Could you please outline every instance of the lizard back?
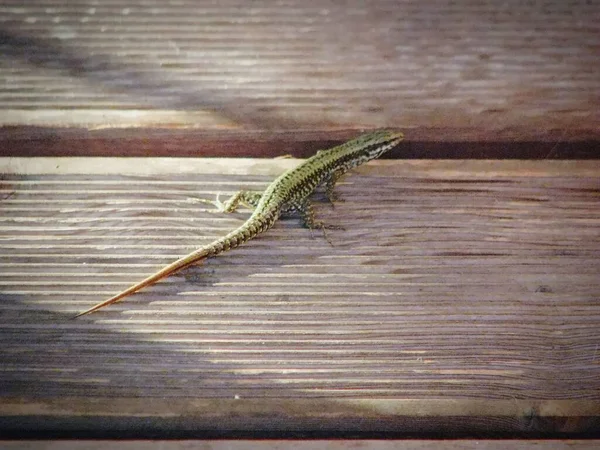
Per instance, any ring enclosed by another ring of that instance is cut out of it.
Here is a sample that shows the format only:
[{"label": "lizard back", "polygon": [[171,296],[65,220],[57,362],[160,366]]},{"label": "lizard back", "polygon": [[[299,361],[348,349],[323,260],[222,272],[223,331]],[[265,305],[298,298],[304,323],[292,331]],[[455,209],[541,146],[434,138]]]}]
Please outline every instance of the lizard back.
[{"label": "lizard back", "polygon": [[332,177],[338,178],[349,170],[373,159],[377,158],[387,151],[396,146],[403,138],[403,133],[384,130],[366,134],[336,147],[325,150],[321,150],[298,166],[286,172],[273,181],[266,189],[254,213],[259,215],[261,211],[270,207],[285,207],[307,198],[313,193],[318,186]]},{"label": "lizard back", "polygon": [[[229,233],[177,260],[123,291],[75,316],[78,317],[92,312],[116,302],[188,266],[236,247],[272,227],[283,211],[298,210],[312,221],[312,210],[307,199],[321,183],[328,183],[328,194],[337,180],[344,172],[379,156],[399,143],[403,138],[403,133],[388,131],[378,131],[364,135],[332,149],[320,151],[295,168],[286,172],[274,180],[261,195],[253,213],[241,226]],[[231,210],[235,209],[236,202]]]}]

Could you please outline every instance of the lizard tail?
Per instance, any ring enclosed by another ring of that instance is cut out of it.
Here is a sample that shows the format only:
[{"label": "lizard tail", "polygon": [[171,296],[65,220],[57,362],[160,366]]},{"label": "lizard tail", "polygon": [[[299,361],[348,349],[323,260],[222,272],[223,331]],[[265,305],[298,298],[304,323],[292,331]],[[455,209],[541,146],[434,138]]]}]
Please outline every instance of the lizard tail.
[{"label": "lizard tail", "polygon": [[141,281],[131,286],[123,291],[104,301],[95,305],[87,310],[80,313],[72,318],[76,318],[91,313],[111,304],[115,303],[127,296],[134,293],[147,286],[151,285],[164,278],[182,269],[207,258],[210,253],[210,247],[208,246],[199,249],[181,258],[166,266],[162,269]]}]

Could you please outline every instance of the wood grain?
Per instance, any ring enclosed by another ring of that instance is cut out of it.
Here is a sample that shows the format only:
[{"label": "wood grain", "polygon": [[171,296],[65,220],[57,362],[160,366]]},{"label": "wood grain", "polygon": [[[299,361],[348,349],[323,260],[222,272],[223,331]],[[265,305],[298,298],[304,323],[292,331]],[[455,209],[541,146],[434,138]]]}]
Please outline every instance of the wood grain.
[{"label": "wood grain", "polygon": [[[0,157],[84,157],[88,156],[103,157],[231,157],[272,158],[287,155],[302,158],[310,157],[319,150],[332,147],[347,141],[362,133],[363,129],[317,130],[232,130],[182,129],[132,128],[120,129],[108,128],[93,130],[80,128],[16,126],[0,128]],[[598,142],[600,138],[596,130],[553,130],[540,134],[535,141],[529,140],[527,135],[518,130],[500,133],[490,133],[484,129],[462,129],[389,125],[403,131],[406,139],[403,144],[383,157],[391,159],[519,159],[541,159],[545,160],[566,159],[599,159]]]},{"label": "wood grain", "polygon": [[[234,251],[184,271],[110,308],[81,320],[68,320],[72,315],[239,224],[248,213],[218,214],[199,201],[245,188],[261,189],[278,170],[295,161],[228,161],[223,171],[211,159],[201,174],[178,173],[176,162],[159,174],[152,159],[118,161],[89,159],[83,166],[52,158],[43,160],[2,159],[0,234],[0,375],[1,415],[6,426],[38,427],[41,420],[67,431],[121,428],[111,419],[103,425],[93,417],[128,417],[131,434],[140,420],[151,420],[154,426],[186,430],[201,425],[203,430],[250,430],[259,425],[281,430],[372,432],[380,431],[448,435],[520,433],[531,436],[589,434],[598,429],[600,313],[600,209],[598,162],[499,162],[375,162],[346,177],[337,189],[344,200],[334,207],[318,202],[317,214],[324,222],[345,227],[330,233],[331,246],[319,233],[302,229],[294,218],[282,220],[271,231]],[[132,167],[128,175],[117,173],[126,163]],[[200,166],[205,160],[186,160]]]},{"label": "wood grain", "polygon": [[533,142],[556,140],[563,142],[577,141],[586,136],[598,141],[600,69],[597,53],[600,10],[594,2],[550,0],[538,2],[507,1],[492,4],[478,0],[418,2],[387,0],[374,3],[354,1],[256,1],[250,9],[240,0],[205,2],[182,1],[166,6],[162,1],[106,1],[90,7],[86,2],[58,2],[54,0],[37,0],[28,4],[0,1],[0,99],[1,125],[81,128],[86,129],[135,127],[238,131],[324,131],[382,127],[413,129],[420,142],[464,141]]},{"label": "wood grain", "polygon": [[[204,450],[242,450],[261,449],[284,450],[339,450],[349,448],[360,450],[489,450],[590,450],[598,448],[600,441],[594,440],[512,440],[508,441],[480,440],[475,441],[463,440],[444,441],[434,440],[393,440],[389,441],[375,440],[327,440],[296,441],[284,440],[256,441],[225,440],[217,441],[114,441],[109,442],[105,440],[78,442],[64,440],[43,442],[43,449],[48,450],[78,450],[82,449],[97,450],[103,450],[108,445],[123,450],[190,450],[200,448]],[[40,441],[6,441],[2,443],[7,450],[28,450],[34,446],[40,447]]]}]

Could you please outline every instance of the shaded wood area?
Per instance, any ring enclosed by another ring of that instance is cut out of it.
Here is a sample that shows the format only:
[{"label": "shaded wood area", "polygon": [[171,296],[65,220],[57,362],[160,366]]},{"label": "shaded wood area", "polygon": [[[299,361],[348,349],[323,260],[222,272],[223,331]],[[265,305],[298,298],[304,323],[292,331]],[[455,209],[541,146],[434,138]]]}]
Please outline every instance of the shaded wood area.
[{"label": "shaded wood area", "polygon": [[[28,135],[19,147],[10,140],[15,130],[10,128],[0,131],[0,152],[14,157],[17,146],[29,155],[69,155],[140,156],[144,155],[245,156],[273,156],[282,152],[276,141],[313,141],[319,146],[330,139],[343,139],[360,129],[387,127],[406,129],[408,140],[415,145],[413,157],[494,158],[517,157],[525,158],[590,157],[599,139],[600,63],[597,40],[600,33],[600,9],[594,2],[550,0],[531,2],[434,1],[422,2],[387,0],[375,2],[295,1],[255,1],[250,9],[243,0],[211,2],[183,1],[167,5],[163,1],[112,0],[99,3],[34,0],[26,3],[2,0],[0,4],[0,123]],[[155,139],[154,147],[145,146],[144,129],[187,129],[179,141]],[[116,145],[111,136],[133,126],[133,146]],[[69,128],[96,136],[66,144]],[[36,143],[36,130],[28,127],[41,127],[45,140]],[[218,133],[232,133],[227,139],[213,140]],[[439,143],[461,143],[450,151]],[[288,133],[300,133],[295,139],[281,138]],[[236,143],[224,153],[223,142]]]},{"label": "shaded wood area", "polygon": [[[89,130],[85,129],[59,128],[6,127],[0,129],[0,156],[59,156],[80,157],[84,156],[175,157],[236,157],[269,158],[288,155],[300,158],[310,157],[319,150],[337,145],[357,136],[360,132],[354,129],[329,131],[309,130],[284,131],[184,130],[137,128]],[[469,129],[459,132],[452,128],[428,129],[399,128],[405,133],[406,139],[401,146],[386,154],[384,158],[399,159],[598,159],[600,144],[594,133],[571,135],[566,131],[555,130],[539,136],[537,141],[522,141],[523,136],[516,132],[509,136],[491,136],[484,130]]]},{"label": "shaded wood area", "polygon": [[10,158],[1,160],[0,245],[0,424],[4,433],[78,437],[327,436],[597,436],[600,425],[600,208],[600,166],[594,161],[499,162],[495,161],[375,161],[345,177],[336,189],[343,199],[333,208],[317,193],[317,217],[345,229],[329,231],[329,244],[320,233],[301,228],[293,217],[282,220],[272,230],[236,250],[190,268],[107,309],[74,321],[71,316],[180,256],[239,225],[249,212],[221,215],[199,200],[229,195],[241,188],[260,189],[296,160]]},{"label": "shaded wood area", "polygon": [[[102,450],[108,447],[126,450],[188,450],[200,448],[204,450],[250,450],[254,449],[293,450],[342,450],[350,447],[359,450],[505,450],[594,450],[600,446],[600,441],[596,440],[517,440],[505,441],[483,440],[472,441],[462,440],[447,440],[443,441],[427,440],[394,440],[390,441],[372,440],[344,440],[326,441],[322,440],[304,441],[283,440],[255,441],[226,440],[214,441],[136,441],[121,442],[93,441],[77,442],[63,441],[44,442],[44,450]],[[40,446],[40,441],[28,441],[16,442],[4,442],[5,450],[28,450],[34,446]]]}]

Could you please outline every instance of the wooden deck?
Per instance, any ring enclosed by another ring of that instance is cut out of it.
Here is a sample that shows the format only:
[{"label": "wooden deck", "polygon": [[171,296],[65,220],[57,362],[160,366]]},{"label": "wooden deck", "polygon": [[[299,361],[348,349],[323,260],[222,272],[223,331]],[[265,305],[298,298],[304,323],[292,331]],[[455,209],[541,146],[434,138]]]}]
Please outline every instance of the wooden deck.
[{"label": "wooden deck", "polygon": [[[0,0],[0,158],[0,357],[0,437],[177,438],[220,437],[600,437],[600,145],[600,60],[598,56],[600,9],[594,2],[550,0],[532,2],[432,1],[258,1],[226,0],[215,2],[132,0],[81,2]],[[69,318],[177,257],[238,225],[249,212],[220,215],[198,200],[224,196],[244,187],[259,189],[296,161],[270,158],[286,154],[301,158],[369,129],[386,127],[405,131],[406,141],[390,154],[345,178],[338,190],[345,200],[334,207],[318,202],[318,217],[345,228],[329,232],[329,241],[300,227],[294,217],[280,221],[273,230],[235,251],[185,271],[111,308],[76,321]]]},{"label": "wooden deck", "polygon": [[[363,450],[524,450],[596,450],[600,444],[599,440],[482,440],[391,440],[387,441],[379,440],[308,440],[304,441],[292,440],[274,440],[252,441],[230,440],[196,441],[183,440],[173,441],[125,441],[108,443],[100,440],[72,441],[65,440],[44,442],[44,450],[103,450],[107,448],[122,450],[189,450],[201,448],[203,450],[251,450],[257,448],[268,450],[341,450],[351,447]],[[28,441],[10,442],[4,441],[3,446],[8,450],[29,450],[35,446],[39,447],[40,441]]]},{"label": "wooden deck", "polygon": [[[408,1],[254,1],[250,9],[244,0],[209,2],[180,1],[172,4],[148,0],[106,0],[97,4],[43,0],[28,3],[2,0],[0,9],[0,125],[59,128],[48,135],[52,143],[69,127],[109,130],[106,140],[116,133],[115,128],[164,128],[237,133],[247,140],[251,132],[309,132],[330,140],[332,131],[392,126],[410,131],[410,142],[418,149],[419,143],[479,142],[461,151],[466,159],[485,142],[528,143],[517,150],[528,158],[535,142],[553,143],[537,150],[538,157],[554,157],[569,153],[567,144],[600,139],[598,36],[600,32],[600,9],[595,2],[551,0],[528,2],[517,0],[490,3],[479,0],[414,2]],[[144,147],[147,155],[180,148],[172,138],[162,146]],[[101,149],[109,156],[123,156],[108,144]],[[418,157],[431,158],[431,146]],[[85,152],[101,151],[98,146],[86,146]]]},{"label": "wooden deck", "polygon": [[320,233],[302,229],[294,218],[282,220],[272,230],[240,248],[185,271],[91,316],[74,320],[70,317],[159,267],[237,226],[248,214],[221,215],[197,200],[229,195],[240,188],[261,189],[276,174],[297,163],[293,160],[6,158],[1,160],[0,245],[0,422],[6,434],[33,432],[51,436],[210,436],[237,435],[368,436],[577,436],[593,435],[600,422],[600,165],[593,161],[375,161],[344,178],[337,189],[344,200],[334,207],[318,201],[316,214],[325,221],[345,228],[329,232],[330,245]]}]

